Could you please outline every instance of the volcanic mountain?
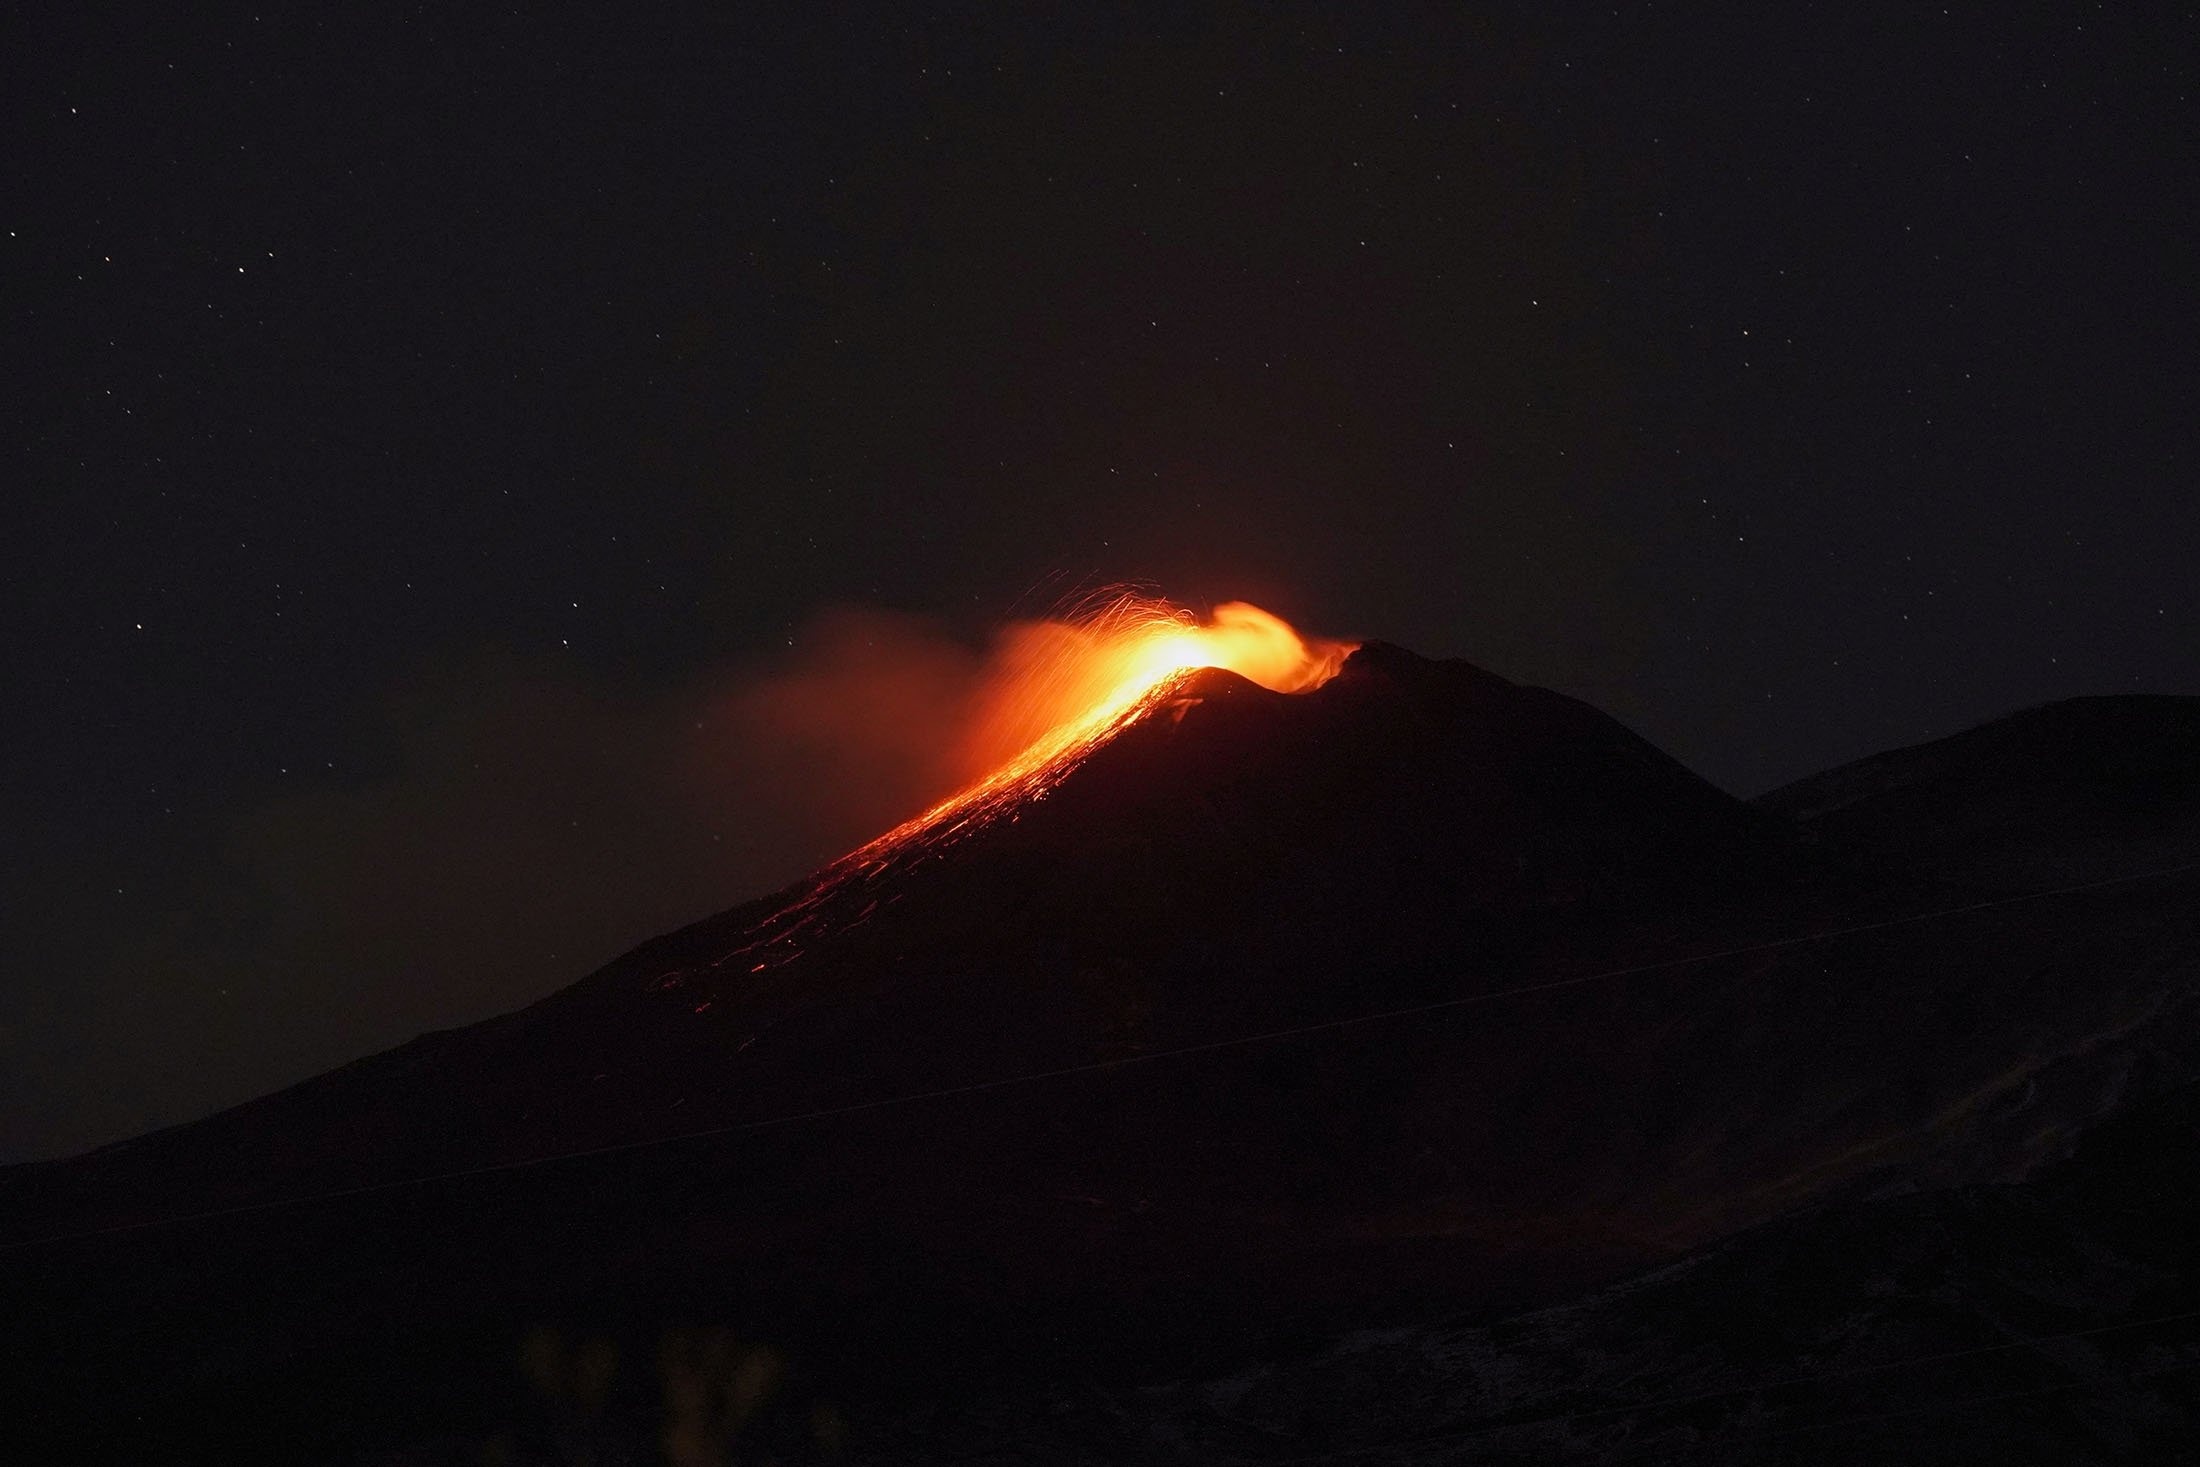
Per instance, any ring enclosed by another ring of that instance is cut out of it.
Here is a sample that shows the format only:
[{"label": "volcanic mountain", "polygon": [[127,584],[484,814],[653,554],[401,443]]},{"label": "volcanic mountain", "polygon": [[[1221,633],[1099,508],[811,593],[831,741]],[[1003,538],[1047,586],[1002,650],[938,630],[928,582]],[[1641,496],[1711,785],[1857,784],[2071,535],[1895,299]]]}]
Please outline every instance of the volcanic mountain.
[{"label": "volcanic mountain", "polygon": [[[2007,1185],[2063,1160],[2098,1120],[2200,1074],[2200,942],[2190,901],[2191,821],[2127,811],[2145,830],[2120,866],[2100,853],[2134,828],[2102,806],[2190,797],[2191,703],[2056,712],[1829,775],[1747,805],[1715,789],[1592,707],[1470,666],[1369,644],[1311,692],[1276,693],[1218,668],[1172,676],[1038,789],[870,847],[790,889],[650,942],[527,1010],[410,1043],[227,1113],[79,1158],[0,1173],[0,1222],[20,1263],[10,1287],[29,1374],[93,1394],[150,1378],[234,1402],[304,1378],[356,1404],[434,1340],[481,1339],[543,1317],[718,1318],[824,1361],[859,1359],[909,1372],[1122,1359],[1211,1365],[1257,1343],[1433,1309],[1495,1311],[1550,1303],[1775,1220],[1921,1189]],[[1955,859],[2025,812],[2088,742],[2070,723],[2143,755],[2063,783],[2021,862]],[[2093,842],[2086,860],[2041,857],[2057,841]]]},{"label": "volcanic mountain", "polygon": [[2021,712],[1934,743],[1884,753],[1815,775],[1758,798],[1759,807],[1803,824],[1816,840],[1839,846],[1852,860],[1900,863],[1960,882],[2006,890],[2051,886],[2191,859],[2200,831],[2200,698],[2126,695],[2079,698]]}]

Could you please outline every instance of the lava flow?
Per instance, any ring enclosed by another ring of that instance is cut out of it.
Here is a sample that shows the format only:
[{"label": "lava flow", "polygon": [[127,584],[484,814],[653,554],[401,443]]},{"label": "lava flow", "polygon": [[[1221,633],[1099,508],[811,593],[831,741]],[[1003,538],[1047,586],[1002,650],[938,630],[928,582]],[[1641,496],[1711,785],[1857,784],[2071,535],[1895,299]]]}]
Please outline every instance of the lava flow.
[{"label": "lava flow", "polygon": [[1028,628],[1010,652],[1010,667],[970,737],[1012,750],[981,779],[862,848],[848,859],[873,856],[914,839],[943,840],[985,822],[1007,805],[1042,796],[1113,732],[1159,702],[1179,675],[1200,668],[1224,668],[1277,692],[1303,692],[1328,681],[1353,649],[1350,644],[1302,638],[1287,622],[1242,601],[1219,605],[1207,623],[1162,599],[1117,592],[1090,599],[1064,619]]},{"label": "lava flow", "polygon": [[1355,647],[1349,643],[1303,637],[1284,620],[1245,602],[1224,603],[1206,621],[1160,598],[1119,591],[1089,597],[1061,618],[1018,628],[1002,647],[1003,672],[974,718],[966,740],[987,774],[827,867],[718,965],[746,958],[751,972],[777,966],[799,951],[798,939],[827,926],[860,923],[875,907],[854,898],[891,867],[911,863],[1047,794],[1115,732],[1165,703],[1178,680],[1192,670],[1221,667],[1277,692],[1307,692],[1332,678]]}]

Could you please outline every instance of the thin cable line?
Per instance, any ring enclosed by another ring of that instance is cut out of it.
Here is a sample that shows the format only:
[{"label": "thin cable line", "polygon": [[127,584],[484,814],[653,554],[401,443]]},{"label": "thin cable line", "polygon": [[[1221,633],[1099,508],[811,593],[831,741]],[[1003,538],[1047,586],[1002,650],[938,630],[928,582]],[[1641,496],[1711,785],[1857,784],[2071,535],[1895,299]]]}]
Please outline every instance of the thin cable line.
[{"label": "thin cable line", "polygon": [[900,1106],[959,1097],[1352,1028],[1762,952],[1815,943],[2199,870],[2200,860],[1872,922],[1408,1006],[1109,1059],[679,1133],[305,1195],[263,1201],[0,1244],[0,1253],[338,1200],[780,1127],[826,1120]]}]

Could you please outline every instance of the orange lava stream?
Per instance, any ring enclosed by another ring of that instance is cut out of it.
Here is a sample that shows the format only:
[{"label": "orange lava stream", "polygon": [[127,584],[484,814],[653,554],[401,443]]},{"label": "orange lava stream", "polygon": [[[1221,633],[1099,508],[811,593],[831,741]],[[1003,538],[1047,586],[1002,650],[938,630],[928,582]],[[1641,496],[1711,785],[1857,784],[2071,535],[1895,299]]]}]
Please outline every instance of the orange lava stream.
[{"label": "orange lava stream", "polygon": [[1211,667],[1227,669],[1278,692],[1304,692],[1330,679],[1353,649],[1348,643],[1308,642],[1280,618],[1244,602],[1223,603],[1206,623],[1160,599],[1114,592],[1053,625],[1061,633],[1029,659],[987,718],[993,725],[1030,726],[1035,720],[1046,730],[981,779],[852,854],[858,858],[920,838],[937,842],[988,822],[1004,805],[1044,796],[1093,749],[1161,700],[1182,672]]},{"label": "orange lava stream", "polygon": [[1220,604],[1206,622],[1162,599],[1113,591],[1089,599],[1062,619],[1025,628],[1009,649],[1009,669],[971,734],[974,749],[1015,748],[977,781],[835,862],[714,967],[745,959],[751,973],[778,966],[800,952],[800,939],[824,927],[860,924],[877,908],[850,898],[894,867],[946,846],[1043,797],[1119,730],[1166,701],[1182,674],[1205,667],[1223,668],[1277,692],[1303,692],[1319,686],[1337,673],[1354,644],[1305,638],[1277,616],[1244,602]]}]

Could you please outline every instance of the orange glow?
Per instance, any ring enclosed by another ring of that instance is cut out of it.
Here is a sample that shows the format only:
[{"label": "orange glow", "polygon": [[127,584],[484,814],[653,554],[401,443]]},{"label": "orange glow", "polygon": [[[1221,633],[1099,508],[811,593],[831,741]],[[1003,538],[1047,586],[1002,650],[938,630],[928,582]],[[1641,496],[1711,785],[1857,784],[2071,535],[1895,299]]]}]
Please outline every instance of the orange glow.
[{"label": "orange glow", "polygon": [[1167,701],[1172,687],[1188,671],[1211,667],[1231,671],[1276,692],[1310,691],[1336,675],[1354,644],[1303,637],[1282,619],[1244,602],[1220,604],[1208,620],[1158,598],[1117,591],[1094,595],[1057,620],[1018,625],[1004,634],[963,735],[957,763],[969,781],[960,791],[832,864],[718,964],[762,972],[798,955],[803,941],[824,928],[867,920],[859,895],[890,870],[913,862],[1044,797],[1112,734]]},{"label": "orange glow", "polygon": [[1177,673],[1204,667],[1224,668],[1278,692],[1305,691],[1332,677],[1352,647],[1327,641],[1310,644],[1281,619],[1246,603],[1225,603],[1203,624],[1192,613],[1156,598],[1118,592],[1092,597],[1061,619],[1019,626],[1006,635],[997,657],[996,673],[965,734],[962,763],[973,786],[1036,769],[1087,745]]},{"label": "orange glow", "polygon": [[1105,737],[1146,709],[1179,674],[1199,668],[1223,668],[1278,692],[1304,692],[1330,679],[1353,649],[1350,644],[1303,638],[1284,620],[1245,602],[1224,603],[1203,623],[1189,611],[1157,598],[1115,591],[1091,598],[1063,619],[1023,626],[1011,633],[1003,649],[1001,674],[979,708],[967,738],[966,762],[975,772],[973,784],[867,847],[866,851],[921,835],[958,832],[991,817],[1003,802],[1042,796]]}]

